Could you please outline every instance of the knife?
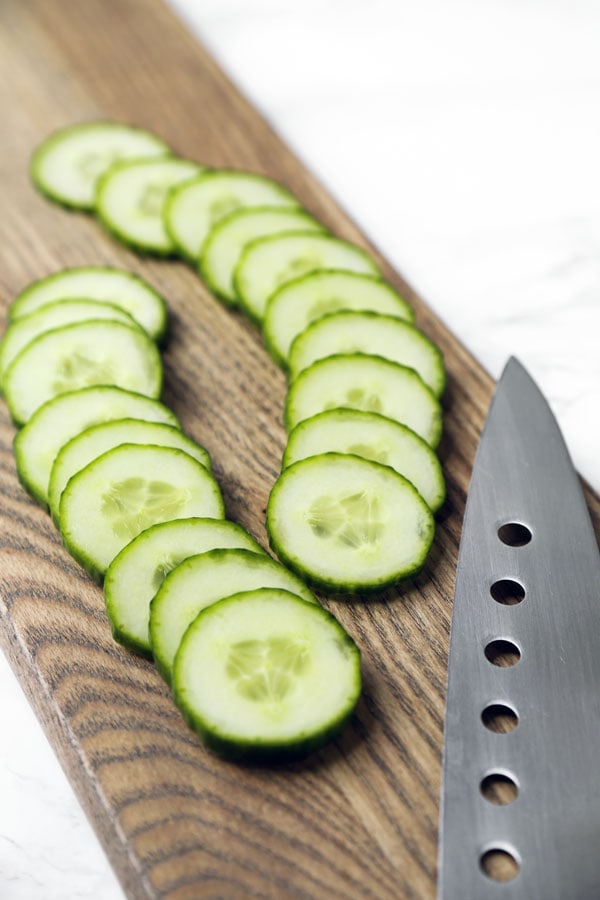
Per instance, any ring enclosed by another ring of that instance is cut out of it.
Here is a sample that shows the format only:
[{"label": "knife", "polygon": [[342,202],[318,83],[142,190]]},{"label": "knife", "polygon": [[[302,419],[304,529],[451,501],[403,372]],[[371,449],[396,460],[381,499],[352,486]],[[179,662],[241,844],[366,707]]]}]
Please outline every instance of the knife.
[{"label": "knife", "polygon": [[457,570],[450,642],[445,724],[439,850],[438,900],[598,900],[600,896],[600,554],[579,480],[556,421],[539,388],[516,358],[510,358],[498,384],[477,451],[465,513]]}]

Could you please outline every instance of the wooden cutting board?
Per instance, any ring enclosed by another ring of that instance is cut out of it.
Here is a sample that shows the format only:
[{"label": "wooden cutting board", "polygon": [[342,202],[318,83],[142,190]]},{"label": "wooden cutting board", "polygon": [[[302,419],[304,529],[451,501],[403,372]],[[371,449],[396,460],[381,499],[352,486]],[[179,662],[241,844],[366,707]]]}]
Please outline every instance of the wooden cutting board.
[{"label": "wooden cutting board", "polygon": [[[3,307],[30,281],[67,265],[114,264],[142,274],[168,298],[172,327],[165,362],[165,402],[175,410],[186,431],[210,450],[229,514],[266,545],[263,510],[277,474],[285,437],[281,422],[286,380],[264,351],[258,330],[218,303],[186,265],[137,257],[110,239],[91,217],[65,211],[41,199],[28,183],[27,164],[32,148],[54,128],[86,119],[111,118],[153,129],[183,155],[212,166],[248,168],[281,180],[337,234],[370,249],[386,276],[417,309],[417,323],[443,348],[448,372],[444,438],[440,449],[448,484],[448,500],[438,519],[437,538],[426,569],[415,581],[380,598],[324,601],[362,647],[365,690],[353,722],[338,741],[304,762],[279,768],[246,767],[222,762],[206,752],[184,724],[154,667],[112,642],[101,593],[67,555],[48,516],[29,499],[17,481],[11,446],[14,432],[4,405],[0,407],[1,494],[0,640],[130,898],[205,898],[429,898],[434,896],[446,662],[457,547],[471,466],[493,385],[482,370],[277,137],[160,0],[94,0],[65,4],[63,0],[4,0],[0,6],[0,111],[3,128],[0,158],[0,297]],[[600,500],[588,490],[588,500],[600,534]]]}]

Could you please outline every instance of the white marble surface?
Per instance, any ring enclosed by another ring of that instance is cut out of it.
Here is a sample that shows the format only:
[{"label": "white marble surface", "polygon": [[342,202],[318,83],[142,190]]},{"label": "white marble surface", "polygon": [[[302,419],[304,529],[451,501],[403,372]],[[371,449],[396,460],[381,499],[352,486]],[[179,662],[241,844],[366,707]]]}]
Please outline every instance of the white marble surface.
[{"label": "white marble surface", "polygon": [[[600,4],[595,0],[421,0],[301,0],[171,0],[238,83],[359,224],[495,377],[511,353],[516,353],[539,380],[558,415],[579,470],[600,490],[600,52]],[[123,895],[46,741],[4,660],[0,658],[0,679],[5,727],[0,730],[0,899],[5,900],[117,900]]]}]

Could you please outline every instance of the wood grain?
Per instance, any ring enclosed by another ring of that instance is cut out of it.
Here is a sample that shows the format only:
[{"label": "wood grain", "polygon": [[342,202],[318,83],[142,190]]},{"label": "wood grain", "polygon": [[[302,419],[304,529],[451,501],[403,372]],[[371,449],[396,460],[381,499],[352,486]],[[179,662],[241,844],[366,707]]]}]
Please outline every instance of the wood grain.
[{"label": "wood grain", "polygon": [[[440,450],[448,483],[448,499],[438,519],[437,537],[427,568],[416,581],[374,600],[325,600],[363,651],[365,691],[352,724],[338,741],[305,762],[279,768],[243,767],[222,762],[206,752],[184,724],[152,665],[122,650],[111,638],[101,593],[67,555],[49,519],[26,495],[17,482],[11,444],[14,434],[4,404],[0,410],[0,486],[1,492],[0,639],[130,898],[198,899],[207,897],[334,898],[428,898],[434,896],[444,694],[451,603],[460,527],[473,456],[493,387],[489,378],[277,137],[174,16],[156,0],[93,0],[65,5],[61,0],[4,0],[0,6],[0,109],[3,124],[0,182],[3,210],[0,220],[0,297],[3,309],[28,282],[66,265],[113,264],[142,274],[168,298],[172,325],[165,361],[165,402],[175,410],[188,433],[208,447],[229,514],[265,545],[264,508],[278,469],[285,438],[281,420],[286,381],[264,350],[258,330],[217,302],[191,270],[178,262],[138,258],[112,241],[92,218],[58,209],[37,196],[28,183],[27,162],[33,147],[55,127],[104,116],[153,129],[182,155],[210,165],[252,169],[283,181],[334,232],[371,250],[387,277],[416,308],[418,324],[442,347],[448,368],[444,437]],[[599,533],[600,501],[589,489],[586,495]]]}]

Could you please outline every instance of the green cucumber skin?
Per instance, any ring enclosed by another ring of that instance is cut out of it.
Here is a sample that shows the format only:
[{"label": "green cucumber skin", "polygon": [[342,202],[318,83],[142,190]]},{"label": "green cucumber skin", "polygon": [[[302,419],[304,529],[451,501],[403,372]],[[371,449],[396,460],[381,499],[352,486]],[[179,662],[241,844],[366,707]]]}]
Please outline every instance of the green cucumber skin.
[{"label": "green cucumber skin", "polygon": [[[80,300],[76,298],[72,298],[48,304],[29,314],[11,322],[0,341],[0,394],[3,393],[2,383],[5,372],[17,353],[10,349],[10,339],[22,326],[26,330],[31,318],[42,317],[53,311],[53,307],[59,308],[77,304],[85,304],[86,310],[85,315],[75,315],[59,324],[55,323],[42,329],[34,330],[19,349],[24,349],[27,343],[49,330],[67,325],[94,318],[113,319],[143,332],[145,331],[133,317],[122,308],[110,303],[95,301]],[[7,344],[9,348],[9,358],[7,364],[5,361]]]},{"label": "green cucumber skin", "polygon": [[97,567],[86,554],[78,551],[61,532],[61,536],[63,544],[70,555],[86,572],[90,577],[98,586],[102,587],[104,580],[105,572]]},{"label": "green cucumber skin", "polygon": [[[319,420],[326,419],[334,420],[335,418],[342,417],[345,412],[356,416],[357,421],[362,421],[366,427],[368,420],[382,420],[388,422],[400,431],[411,432],[415,441],[419,443],[435,462],[438,475],[439,494],[436,502],[431,505],[431,511],[435,514],[440,510],[446,500],[446,485],[441,464],[435,452],[423,438],[407,426],[393,419],[389,419],[379,413],[356,410],[347,410],[343,408],[339,408],[322,412],[301,421],[290,433],[288,443],[283,453],[281,467],[282,472],[294,463],[310,457],[309,455],[300,457],[296,459],[290,459],[290,442],[293,438],[295,432],[300,433],[311,426],[314,421],[315,425]],[[343,451],[329,447],[318,452],[342,452],[354,455],[349,451]],[[389,465],[401,474],[404,474],[388,462],[383,464]],[[319,455],[311,452],[310,456]],[[357,453],[355,455],[361,456],[363,454]],[[371,458],[365,455],[366,460]],[[376,462],[380,460],[371,459]]]},{"label": "green cucumber skin", "polygon": [[397,575],[368,585],[357,583],[346,582],[342,585],[337,582],[319,578],[307,571],[285,552],[273,535],[267,519],[266,528],[270,546],[281,562],[303,580],[310,587],[316,591],[338,599],[344,599],[376,596],[387,590],[417,577],[422,571],[425,565],[427,556],[430,550],[430,544],[428,543],[422,559],[409,573]]},{"label": "green cucumber skin", "polygon": [[[165,426],[173,433],[180,438],[180,442],[183,446],[165,441],[165,446],[173,446],[186,452],[192,449],[196,452],[196,456],[209,473],[212,473],[212,462],[208,451],[183,433],[180,428],[173,426]],[[96,428],[114,424],[138,423],[143,420],[128,418],[100,423],[89,428],[92,432]],[[60,530],[60,524],[58,516],[58,503],[49,503],[49,511],[55,524]],[[51,478],[49,484],[49,500],[54,500],[53,474],[51,470]],[[66,444],[70,444],[83,436],[89,430],[87,428]],[[121,440],[121,444],[125,442],[136,444],[143,442],[135,440]],[[56,458],[57,460],[63,448],[68,445],[63,445]],[[194,452],[190,452],[189,456],[194,456]],[[160,423],[147,423],[155,425]],[[160,429],[163,434],[165,429]],[[147,439],[147,443],[153,442]]]},{"label": "green cucumber skin", "polygon": [[[307,333],[318,328],[320,323],[332,321],[337,317],[345,317],[351,320],[361,318],[367,321],[380,320],[394,325],[398,323],[400,328],[415,333],[417,341],[426,346],[437,364],[436,371],[437,378],[435,384],[428,382],[419,371],[415,369],[435,395],[439,399],[443,396],[446,385],[446,376],[444,359],[440,349],[421,331],[414,324],[388,314],[381,313],[370,310],[361,311],[355,310],[339,310],[335,312],[328,313],[313,322],[299,335],[292,342],[287,370],[290,381],[297,377],[307,366],[298,367],[296,357],[297,350],[301,347]],[[405,362],[399,357],[388,356],[378,351],[357,348],[354,352],[370,355],[380,355],[384,358],[402,365],[415,368],[410,362]],[[325,357],[324,355],[315,358],[313,362]],[[338,351],[334,351],[326,355],[333,355]]]},{"label": "green cucumber skin", "polygon": [[[157,342],[159,346],[166,344],[168,336],[168,317],[166,300],[161,294],[140,276],[132,272],[125,271],[115,266],[81,266],[77,267],[67,267],[38,279],[31,283],[22,291],[17,296],[9,306],[7,314],[9,321],[19,318],[18,311],[21,301],[26,299],[29,294],[38,287],[40,283],[48,283],[70,274],[87,273],[93,274],[98,273],[113,272],[120,275],[127,274],[131,280],[141,284],[145,290],[154,295],[157,300],[162,311],[162,323],[159,331],[154,334],[150,334],[151,338]],[[35,309],[42,308],[43,304]]]},{"label": "green cucumber skin", "polygon": [[163,211],[163,226],[173,248],[168,255],[171,259],[177,259],[186,264],[193,270],[196,275],[198,273],[197,259],[191,254],[187,252],[177,240],[168,216],[167,211],[171,203],[171,199],[172,191],[170,191],[167,197]]},{"label": "green cucumber skin", "polygon": [[[20,454],[19,446],[27,432],[28,425],[38,413],[42,414],[50,404],[55,403],[58,398],[53,398],[40,407],[25,426],[13,437],[13,451],[17,461],[17,473],[18,479],[24,489],[45,511],[49,512],[48,501],[27,478],[18,462]],[[145,400],[151,400],[152,405],[155,405],[165,411],[165,416],[161,421],[181,429],[181,425],[174,413],[158,400],[147,398],[143,395],[138,395]],[[121,388],[111,387],[111,389],[125,394],[132,393]],[[83,391],[90,391],[94,392],[98,390],[97,386],[79,389]],[[81,393],[78,391],[72,391],[59,396],[65,398],[69,395]]]},{"label": "green cucumber skin", "polygon": [[[29,482],[26,476],[19,466],[17,464],[16,471],[18,480],[21,486],[25,491],[44,511],[49,513],[49,507],[47,499],[36,489],[34,485]],[[13,454],[16,455],[17,440],[21,432],[18,432],[13,439]]]},{"label": "green cucumber skin", "polygon": [[[95,210],[94,202],[88,204],[76,203],[56,194],[39,180],[36,171],[39,161],[49,147],[58,142],[70,131],[74,132],[81,129],[81,123],[64,128],[58,129],[48,136],[40,146],[34,150],[30,160],[28,173],[31,183],[40,195],[66,210],[93,214]],[[138,132],[156,137],[152,132],[139,127],[127,124],[127,127]],[[103,123],[111,127],[114,123],[110,120],[90,122],[89,125],[101,127]],[[167,144],[161,141],[164,145],[164,156],[170,156],[175,155]]]},{"label": "green cucumber skin", "polygon": [[[175,254],[191,266],[198,273],[198,256],[190,253],[179,241],[172,226],[170,210],[180,186],[176,185],[167,196],[163,212],[163,224],[168,235],[175,248]],[[218,177],[229,174],[234,176],[251,174],[254,179],[274,184],[270,178],[259,173],[249,173],[244,170],[217,168],[206,168],[187,183],[187,187],[196,181]],[[300,207],[300,202],[283,185],[279,184],[283,196],[289,196],[290,200],[289,209]],[[228,305],[232,305],[230,300]]]},{"label": "green cucumber skin", "polygon": [[[32,415],[47,402],[60,395],[60,393],[50,397],[41,404],[25,419],[15,414],[9,403],[10,395],[10,389],[7,397],[6,386],[10,387],[10,377],[13,370],[20,362],[22,357],[32,349],[41,344],[58,332],[73,332],[80,328],[98,325],[107,325],[110,320],[90,319],[83,322],[77,322],[44,332],[35,338],[20,351],[7,368],[3,382],[3,389],[11,420],[15,426],[19,428],[27,424]],[[150,399],[159,400],[162,393],[164,375],[162,359],[155,343],[149,335],[135,323],[131,326],[117,321],[109,323],[117,329],[125,329],[134,334],[139,335],[140,339],[144,341],[147,354],[152,360],[152,366],[155,376],[152,392],[144,395]],[[61,393],[71,393],[71,391],[65,391]],[[88,385],[92,387],[96,385]]]},{"label": "green cucumber skin", "polygon": [[[265,347],[272,358],[281,369],[287,374],[289,373],[289,364],[288,357],[284,356],[278,348],[274,337],[268,327],[263,327],[263,336]],[[272,298],[284,290],[306,281],[318,274],[313,271],[300,276],[282,285],[275,290],[269,299],[269,304]],[[382,284],[393,293],[397,293],[384,279],[381,275],[361,273],[355,273],[357,278]],[[414,311],[404,299],[398,295],[398,308],[402,309],[407,322],[413,324],[415,317]],[[333,275],[346,272],[344,270],[327,268],[319,271],[320,275]],[[264,325],[269,322],[266,316]],[[309,327],[310,321],[305,327]]]},{"label": "green cucumber skin", "polygon": [[[247,740],[216,733],[180,699],[178,690],[177,656],[175,662],[173,681],[173,698],[189,727],[197,733],[206,747],[220,757],[232,762],[250,762],[270,764],[295,762],[320,749],[340,734],[352,719],[362,690],[362,681],[360,672],[361,652],[354,640],[345,631],[332,614],[323,608],[296,596],[298,601],[318,610],[323,617],[336,623],[339,629],[339,640],[356,661],[357,673],[353,702],[335,719],[306,737],[283,742]],[[245,597],[253,595],[255,591],[236,593],[223,599],[201,611],[189,627],[186,635],[201,623],[202,617],[218,606],[243,602]],[[290,592],[280,589],[269,589],[286,595]]]},{"label": "green cucumber skin", "polygon": [[242,207],[230,213],[218,220],[214,227],[208,234],[202,247],[196,264],[198,273],[215,296],[228,307],[238,309],[239,305],[236,299],[224,293],[213,279],[210,269],[206,266],[205,249],[209,244],[213,231],[218,230],[220,226],[225,226],[230,219],[234,219],[238,214],[265,213],[292,213],[297,217],[297,221],[294,225],[280,231],[270,231],[265,234],[253,237],[249,240],[281,233],[285,230],[300,228],[304,229],[305,224],[308,224],[308,228],[316,233],[328,233],[326,228],[320,223],[306,210],[300,206],[290,207],[276,207],[265,205],[264,206]]},{"label": "green cucumber skin", "polygon": [[[328,364],[330,360],[371,359],[378,360],[385,366],[398,369],[402,369],[410,373],[421,382],[423,388],[431,397],[437,406],[435,418],[432,420],[435,426],[430,440],[427,441],[432,449],[436,449],[441,439],[443,424],[441,401],[434,393],[422,380],[415,371],[411,368],[381,357],[360,353],[350,353],[348,354],[334,354],[316,361],[300,373],[294,381],[290,383],[290,388],[286,397],[283,414],[283,424],[288,433],[303,420],[292,422],[290,411],[293,387],[308,376],[309,371]],[[342,406],[338,408],[354,408]]]},{"label": "green cucumber skin", "polygon": [[355,598],[377,596],[387,590],[417,577],[422,572],[431,546],[428,545],[422,561],[408,573],[382,580],[368,585],[348,582],[341,585],[337,582],[330,581],[316,577],[309,573],[290,556],[285,551],[274,537],[271,531],[267,520],[266,528],[270,546],[281,562],[303,580],[310,587],[316,591],[333,598],[345,600]]},{"label": "green cucumber skin", "polygon": [[[165,660],[161,643],[156,640],[155,621],[155,611],[162,599],[162,585],[151,603],[151,613],[149,625],[150,642],[154,649],[154,662],[160,674],[168,685],[172,686],[173,678],[173,665],[169,666]],[[245,558],[251,562],[253,556],[258,557],[257,564],[262,568],[265,561],[265,556],[272,567],[283,568],[278,561],[273,559],[260,548],[258,553],[244,548],[215,548],[215,549],[197,554],[192,554],[179,565],[194,566],[196,557],[211,558],[217,560],[228,557],[231,551],[240,550]],[[285,590],[312,604],[318,604],[317,598],[310,600],[301,593],[306,587],[304,579],[300,578],[297,585],[291,586]],[[163,584],[167,583],[172,573],[171,571],[166,577]],[[295,577],[290,571],[285,574]],[[295,594],[296,586],[299,592]],[[215,601],[211,606],[220,601]]]},{"label": "green cucumber skin", "polygon": [[[128,634],[121,631],[117,627],[109,615],[107,616],[111,630],[111,634],[116,643],[120,644],[123,648],[139,657],[143,658],[151,662],[153,661],[153,653],[145,647],[141,646],[138,642],[131,639]],[[101,585],[105,582],[103,577],[102,582],[97,582]]]},{"label": "green cucumber skin", "polygon": [[174,247],[170,246],[165,249],[147,245],[134,241],[114,224],[105,219],[98,210],[97,215],[98,219],[108,233],[126,248],[137,254],[142,254],[153,258],[167,260],[175,260],[179,257]]},{"label": "green cucumber skin", "polygon": [[[234,288],[241,308],[248,318],[261,329],[264,321],[264,315],[260,315],[253,309],[240,285],[239,273],[247,256],[255,245],[268,243],[284,236],[311,237],[319,237],[326,241],[330,241],[333,245],[342,244],[347,244],[367,263],[371,265],[371,274],[382,279],[373,259],[365,249],[351,242],[338,238],[332,234],[293,229],[287,232],[257,238],[246,245],[240,257],[233,275]],[[294,279],[289,279],[272,292],[271,296],[282,287]],[[315,271],[321,271],[321,269],[316,269],[311,272],[305,272],[304,277],[311,274]]]},{"label": "green cucumber skin", "polygon": [[[122,244],[135,252],[162,259],[177,259],[179,255],[177,247],[173,243],[171,235],[167,232],[170,243],[169,247],[162,248],[139,241],[134,240],[119,228],[117,224],[108,219],[102,212],[102,193],[106,181],[117,168],[125,168],[131,160],[114,164],[105,174],[101,176],[97,184],[95,196],[95,210],[97,218],[106,230],[110,234]],[[172,153],[168,153],[161,157],[156,157],[155,161],[159,159],[173,160],[181,158]],[[203,168],[198,165],[198,170]]]},{"label": "green cucumber skin", "polygon": [[[97,566],[86,553],[78,548],[65,532],[61,530],[61,537],[66,548],[75,561],[79,563],[85,571],[89,574],[93,581],[102,586],[108,566],[104,569]],[[193,460],[213,482],[218,492],[219,506],[219,518],[225,518],[225,510],[219,484],[212,474],[198,462]],[[71,484],[76,482],[85,471],[96,465],[100,460],[114,452],[114,448],[90,463],[71,478],[62,496],[67,495]],[[184,451],[166,447],[170,452],[191,459]],[[59,511],[59,517],[62,522],[65,518]],[[124,447],[128,446],[137,447],[141,445],[121,445]],[[61,499],[60,509],[62,509],[62,497]]]},{"label": "green cucumber skin", "polygon": [[[113,575],[131,544],[120,551],[108,567],[104,581],[105,602],[113,636],[116,641],[132,651],[154,661],[154,656],[150,646],[143,645],[137,640],[130,636],[128,632],[122,629],[116,616],[112,612],[113,602],[112,585]],[[255,545],[247,548],[260,555],[268,555],[262,546],[240,526],[228,520],[221,520],[233,529],[246,533],[249,543]],[[200,517],[190,517],[177,520],[183,526],[197,522],[212,525],[220,520]],[[146,535],[157,532],[173,523],[165,522],[153,525],[138,535],[131,543]],[[165,679],[169,684],[170,680],[170,674]],[[193,551],[190,556],[195,555]]]},{"label": "green cucumber skin", "polygon": [[186,723],[201,739],[205,747],[223,759],[232,762],[250,762],[268,764],[280,764],[291,763],[302,759],[322,748],[340,734],[350,722],[354,714],[354,709],[350,709],[326,727],[302,740],[296,740],[292,743],[273,743],[232,739],[217,734],[208,729],[202,719],[195,715],[181,703],[177,699],[174,693],[175,702]]},{"label": "green cucumber skin", "polygon": [[[424,568],[435,534],[435,520],[433,514],[413,484],[389,466],[369,460],[369,464],[394,473],[397,478],[404,482],[419,499],[423,507],[428,512],[429,532],[423,541],[423,548],[420,557],[409,571],[393,574],[376,582],[367,583],[345,582],[341,584],[336,580],[321,578],[308,571],[292,555],[287,553],[276,537],[271,519],[271,505],[278,492],[280,481],[276,481],[271,490],[267,504],[265,526],[270,547],[283,564],[302,579],[310,587],[319,592],[342,599],[351,596],[367,596],[379,594],[388,589],[416,577]],[[350,457],[360,459],[352,454],[329,452],[318,455],[332,460]],[[289,466],[284,472],[290,473],[296,468],[320,457],[308,457]]]}]

